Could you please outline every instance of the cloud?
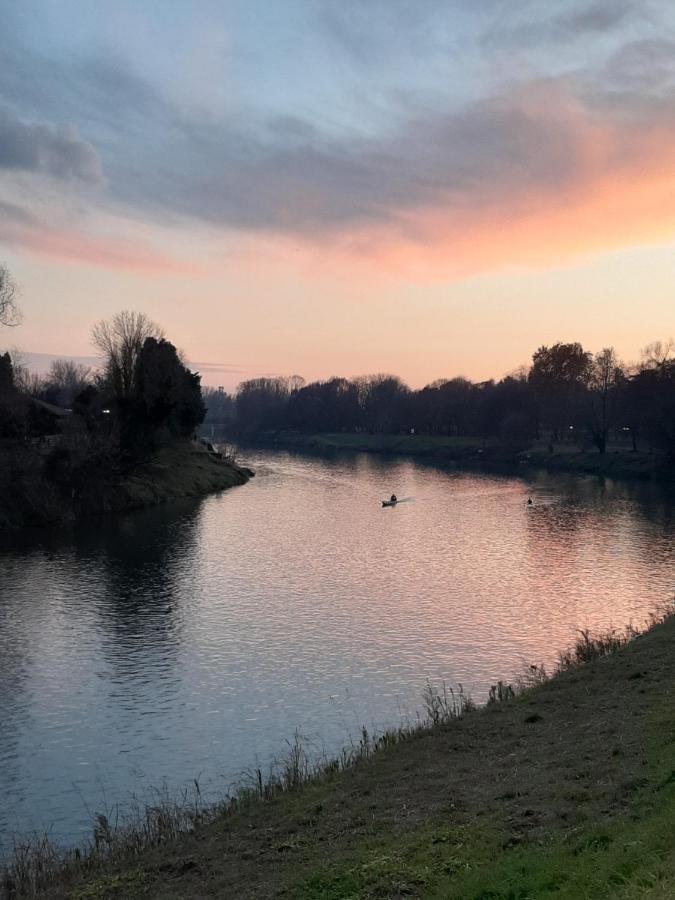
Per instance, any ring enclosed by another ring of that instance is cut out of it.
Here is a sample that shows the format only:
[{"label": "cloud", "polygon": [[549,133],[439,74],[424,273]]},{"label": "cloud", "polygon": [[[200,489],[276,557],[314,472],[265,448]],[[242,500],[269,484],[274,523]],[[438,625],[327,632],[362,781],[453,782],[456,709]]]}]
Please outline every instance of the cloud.
[{"label": "cloud", "polygon": [[481,38],[481,44],[489,49],[502,48],[519,51],[548,49],[554,43],[559,51],[562,44],[577,43],[615,35],[637,15],[644,16],[649,0],[583,0],[579,2],[565,0],[557,5],[562,11],[551,14],[550,6],[541,4],[542,15],[537,15],[537,6],[520,3],[508,6],[508,14],[493,18]]},{"label": "cloud", "polygon": [[68,228],[49,226],[33,215],[12,204],[0,203],[0,242],[33,253],[66,262],[77,263],[110,269],[144,273],[154,275],[196,275],[198,266],[161,253],[143,241],[105,236],[94,236]]},{"label": "cloud", "polygon": [[560,30],[576,35],[582,32],[592,32],[603,33],[614,29],[623,22],[635,9],[635,0],[596,0],[578,9],[563,13],[554,19],[554,25]]},{"label": "cloud", "polygon": [[0,169],[15,170],[37,173],[44,173],[59,179],[76,179],[84,182],[99,183],[102,179],[100,163],[97,153],[91,144],[80,139],[75,128],[67,125],[55,125],[40,123],[32,124],[24,122],[7,106],[0,106]]},{"label": "cloud", "polygon": [[[159,78],[153,83],[115,52],[92,57],[90,47],[68,58],[49,59],[7,47],[0,49],[0,81],[5,98],[26,115],[22,118],[0,105],[0,168],[50,175],[57,180],[99,181],[104,163],[108,189],[95,199],[101,209],[154,223],[207,224],[215,231],[302,241],[306,246],[380,260],[419,259],[454,272],[480,271],[510,261],[549,259],[580,251],[587,234],[589,247],[611,247],[671,228],[670,216],[654,202],[660,188],[668,198],[675,164],[675,56],[670,38],[637,25],[636,9],[660,7],[651,0],[567,0],[551,12],[532,2],[487,0],[475,21],[465,5],[424,0],[422,7],[407,0],[375,0],[371,6],[348,0],[338,10],[327,2],[306,18],[328,47],[338,47],[352,74],[367,69],[369,92],[363,92],[364,126],[346,125],[290,103],[245,104],[201,114],[198,109],[172,102]],[[42,253],[104,265],[162,269],[172,262],[134,242],[88,237],[70,226],[61,234],[39,222],[19,221],[21,209],[4,204],[11,239]],[[407,76],[412,55],[434,68],[455,46],[461,60],[484,53],[486,42],[497,41],[507,52],[507,75],[496,88],[487,80],[462,93],[455,82],[426,91],[418,80],[406,95],[392,88],[375,125],[367,116],[373,84],[381,100],[387,75],[397,60]],[[53,118],[78,122],[79,131],[45,123]],[[565,64],[549,66],[548,59],[559,55]],[[602,209],[615,219],[603,224]]]},{"label": "cloud", "polygon": [[623,45],[612,54],[597,77],[597,82],[610,86],[610,94],[615,96],[624,92],[633,92],[633,104],[648,107],[651,98],[672,95],[675,85],[675,39],[663,36],[631,41]]},{"label": "cloud", "polygon": [[18,225],[27,227],[34,226],[37,222],[36,218],[27,210],[15,204],[3,201],[0,201],[0,222],[10,223],[14,226]]},{"label": "cloud", "polygon": [[[181,214],[224,228],[284,234],[319,240],[372,227],[415,240],[415,230],[410,223],[424,210],[443,211],[452,222],[472,218],[478,210],[492,209],[517,217],[534,195],[554,202],[563,191],[584,189],[605,174],[640,165],[660,149],[652,145],[655,130],[671,144],[675,133],[675,116],[664,108],[642,109],[600,107],[600,97],[585,97],[574,84],[562,79],[536,82],[507,93],[472,103],[457,111],[432,110],[416,114],[389,135],[375,139],[329,140],[296,127],[298,138],[288,142],[277,135],[268,140],[224,129],[190,138],[178,156],[166,155],[164,172],[134,185],[135,200],[156,214]],[[642,131],[635,133],[634,126],[639,120]]]},{"label": "cloud", "polygon": [[[225,126],[195,127],[176,124],[159,165],[137,172],[128,171],[124,185],[111,184],[113,195],[137,214],[155,221],[191,221],[212,226],[215,230],[295,240],[322,254],[360,259],[377,267],[439,277],[461,277],[511,264],[549,265],[585,252],[612,248],[673,233],[672,197],[675,168],[675,96],[614,95],[594,85],[563,78],[536,81],[453,110],[428,109],[416,112],[389,134],[374,139],[330,139],[298,119],[270,120],[269,127],[253,130],[236,121]],[[95,238],[34,224],[14,232],[15,238],[35,252],[105,266],[158,272],[185,271],[182,264],[134,242]]]}]

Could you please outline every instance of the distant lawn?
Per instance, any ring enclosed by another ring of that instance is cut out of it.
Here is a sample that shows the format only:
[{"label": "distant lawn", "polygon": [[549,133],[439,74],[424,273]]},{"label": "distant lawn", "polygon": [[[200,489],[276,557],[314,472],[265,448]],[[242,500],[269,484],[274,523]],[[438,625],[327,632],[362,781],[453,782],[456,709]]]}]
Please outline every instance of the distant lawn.
[{"label": "distant lawn", "polygon": [[517,467],[521,472],[528,466],[573,474],[594,474],[625,478],[646,478],[675,479],[675,465],[668,466],[664,454],[643,451],[633,452],[629,444],[611,444],[603,456],[595,448],[570,441],[561,442],[551,445],[548,440],[539,440],[526,447],[502,442],[495,438],[461,437],[415,434],[321,433],[314,434],[281,431],[258,436],[263,442],[291,449],[325,452],[342,450],[423,457],[470,467]]}]

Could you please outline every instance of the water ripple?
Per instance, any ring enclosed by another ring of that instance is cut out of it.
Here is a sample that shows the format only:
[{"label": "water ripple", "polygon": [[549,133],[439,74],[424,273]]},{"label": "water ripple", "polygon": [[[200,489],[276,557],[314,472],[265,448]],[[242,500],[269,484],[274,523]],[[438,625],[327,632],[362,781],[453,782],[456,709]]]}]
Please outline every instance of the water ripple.
[{"label": "water ripple", "polygon": [[[579,628],[641,623],[652,606],[673,594],[673,537],[675,533],[672,498],[649,486],[621,486],[608,481],[532,476],[532,480],[461,474],[418,463],[357,456],[327,462],[284,454],[258,454],[249,460],[259,475],[248,485],[205,500],[88,524],[63,535],[41,532],[16,538],[0,552],[0,833],[47,827],[62,841],[75,841],[89,830],[90,814],[164,781],[177,787],[200,774],[205,791],[222,789],[233,776],[257,762],[265,765],[297,726],[320,747],[336,748],[363,725],[380,727],[415,713],[426,677],[464,683],[479,699],[495,679],[511,675],[524,662],[550,662]],[[384,510],[379,501],[394,491],[415,501]]]}]

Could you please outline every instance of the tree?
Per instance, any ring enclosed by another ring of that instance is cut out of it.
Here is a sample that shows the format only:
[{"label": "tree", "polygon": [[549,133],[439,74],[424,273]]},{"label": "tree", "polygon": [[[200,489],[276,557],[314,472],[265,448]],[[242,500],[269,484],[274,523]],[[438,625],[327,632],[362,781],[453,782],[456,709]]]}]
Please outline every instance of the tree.
[{"label": "tree", "polygon": [[11,357],[9,353],[0,354],[0,438],[16,438],[25,430],[26,414],[26,404],[16,387],[15,376]]},{"label": "tree", "polygon": [[343,378],[334,377],[325,382],[315,382],[292,392],[289,398],[287,420],[289,427],[301,430],[321,432],[331,432],[347,430],[353,430],[359,426],[362,417],[357,388],[353,383]]},{"label": "tree", "polygon": [[104,356],[106,374],[113,393],[118,402],[124,403],[130,400],[134,393],[137,363],[146,338],[161,340],[164,336],[162,329],[144,314],[130,311],[122,311],[108,320],[99,321],[92,330],[92,342]]},{"label": "tree", "polygon": [[0,399],[15,393],[14,371],[10,354],[7,352],[0,355]]},{"label": "tree", "polygon": [[554,440],[560,440],[566,428],[572,424],[588,379],[592,361],[592,355],[583,350],[581,343],[557,343],[550,347],[542,346],[532,355],[533,363],[528,379],[534,390],[538,403],[538,420],[547,423],[551,429]]},{"label": "tree", "polygon": [[664,368],[675,359],[675,342],[672,338],[665,341],[656,341],[649,344],[641,350],[641,369],[659,370]]},{"label": "tree", "polygon": [[4,264],[0,264],[0,325],[13,326],[20,324],[21,316],[17,304],[17,297],[18,291],[16,283],[8,269]]},{"label": "tree", "polygon": [[259,377],[242,382],[237,388],[236,399],[237,420],[242,428],[253,431],[283,428],[286,423],[286,417],[290,391],[288,379],[280,378]]},{"label": "tree", "polygon": [[127,409],[127,437],[139,437],[151,448],[163,432],[175,437],[185,437],[191,435],[204,418],[206,410],[202,400],[199,375],[192,372],[184,366],[175,347],[167,340],[148,337],[144,342],[137,359],[132,400]]},{"label": "tree", "polygon": [[603,456],[606,452],[607,440],[610,429],[615,422],[615,418],[618,407],[619,390],[624,380],[624,372],[616,356],[614,348],[605,348],[594,356],[590,365],[588,383],[588,422],[593,442]]},{"label": "tree", "polygon": [[365,426],[371,432],[396,432],[409,427],[409,417],[408,403],[410,390],[397,376],[385,374],[376,374],[357,378],[353,381],[357,388]]},{"label": "tree", "polygon": [[56,405],[64,407],[71,407],[76,396],[83,392],[92,382],[93,373],[91,367],[75,363],[73,360],[59,359],[53,362],[45,379],[40,392],[43,398]]},{"label": "tree", "polygon": [[206,409],[205,423],[222,425],[231,423],[235,417],[235,399],[221,387],[217,388],[209,387],[202,387],[202,396]]},{"label": "tree", "polygon": [[665,342],[656,342],[645,348],[637,374],[631,379],[630,392],[640,425],[645,428],[649,436],[650,448],[655,445],[664,449],[670,461],[675,463],[675,358],[673,357],[675,346],[672,340]]}]

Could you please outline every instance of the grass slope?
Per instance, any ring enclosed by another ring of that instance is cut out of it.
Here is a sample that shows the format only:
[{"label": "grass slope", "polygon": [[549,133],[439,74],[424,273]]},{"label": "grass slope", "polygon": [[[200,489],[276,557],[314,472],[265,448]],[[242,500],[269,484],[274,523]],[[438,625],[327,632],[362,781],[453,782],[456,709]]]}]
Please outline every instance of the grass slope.
[{"label": "grass slope", "polygon": [[172,841],[65,885],[54,885],[46,896],[98,900],[102,898],[292,898],[332,900],[412,897],[482,900],[674,898],[675,892],[675,619],[670,618],[606,656],[564,671],[513,700],[493,704],[450,723],[421,731],[365,758],[344,772],[329,774],[266,802],[252,803]]},{"label": "grass slope", "polygon": [[189,441],[178,441],[160,450],[150,459],[121,477],[105,469],[94,470],[85,480],[78,479],[77,490],[67,479],[60,481],[51,480],[44,469],[44,455],[35,447],[25,447],[9,456],[0,454],[0,530],[28,526],[45,526],[62,524],[83,517],[130,510],[181,498],[201,496],[247,482],[251,473],[226,460],[218,458],[195,446]]},{"label": "grass slope", "polygon": [[233,463],[196,448],[189,442],[177,443],[161,450],[150,461],[139,466],[119,484],[115,488],[112,498],[112,508],[127,509],[146,506],[187,497],[196,497],[245,483],[250,473]]}]

